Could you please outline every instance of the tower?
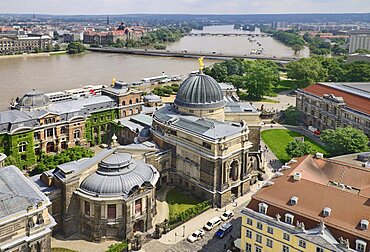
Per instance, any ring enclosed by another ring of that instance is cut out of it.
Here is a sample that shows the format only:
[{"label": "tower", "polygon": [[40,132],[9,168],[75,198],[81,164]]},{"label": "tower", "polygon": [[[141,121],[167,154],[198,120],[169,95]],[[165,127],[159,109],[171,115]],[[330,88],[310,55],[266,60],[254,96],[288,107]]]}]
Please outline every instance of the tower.
[{"label": "tower", "polygon": [[109,16],[107,16],[107,25],[111,24],[110,23]]}]

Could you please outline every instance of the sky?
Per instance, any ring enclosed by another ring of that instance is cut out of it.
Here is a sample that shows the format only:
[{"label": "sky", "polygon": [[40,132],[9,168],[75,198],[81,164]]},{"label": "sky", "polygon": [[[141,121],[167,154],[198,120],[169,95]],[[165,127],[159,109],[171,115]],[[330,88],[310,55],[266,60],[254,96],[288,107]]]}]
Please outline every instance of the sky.
[{"label": "sky", "polygon": [[61,14],[121,14],[144,13],[150,13],[154,14],[165,13],[176,14],[180,13],[189,14],[249,14],[304,13],[359,13],[370,12],[370,0],[0,0],[0,13],[14,13]]}]

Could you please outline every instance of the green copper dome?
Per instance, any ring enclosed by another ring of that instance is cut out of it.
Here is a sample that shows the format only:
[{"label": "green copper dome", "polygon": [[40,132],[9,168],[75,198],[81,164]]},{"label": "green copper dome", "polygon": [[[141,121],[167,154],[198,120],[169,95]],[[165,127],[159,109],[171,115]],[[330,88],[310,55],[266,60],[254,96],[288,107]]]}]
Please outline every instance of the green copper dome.
[{"label": "green copper dome", "polygon": [[215,79],[210,76],[203,74],[191,74],[188,78],[184,80],[179,89],[174,103],[179,106],[190,108],[219,108],[225,106],[225,103],[222,91],[220,86]]}]

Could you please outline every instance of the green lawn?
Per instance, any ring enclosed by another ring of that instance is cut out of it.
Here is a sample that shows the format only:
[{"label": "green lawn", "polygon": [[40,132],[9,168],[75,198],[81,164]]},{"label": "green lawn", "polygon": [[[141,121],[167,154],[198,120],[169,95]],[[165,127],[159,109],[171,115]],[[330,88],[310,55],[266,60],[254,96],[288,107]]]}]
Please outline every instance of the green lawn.
[{"label": "green lawn", "polygon": [[[262,131],[261,135],[263,140],[270,149],[277,157],[282,163],[289,161],[292,157],[287,154],[286,149],[288,143],[294,140],[294,137],[303,136],[296,132],[288,130],[282,129],[272,129],[268,130]],[[309,138],[305,136],[305,141],[310,143],[314,152],[318,152],[322,153],[326,156],[330,155],[329,154],[324,147],[318,144]]]},{"label": "green lawn", "polygon": [[280,80],[279,84],[277,86],[273,87],[273,93],[278,93],[287,90],[295,90],[297,87],[297,85],[295,81],[291,80]]},{"label": "green lawn", "polygon": [[177,189],[173,189],[168,192],[166,196],[166,200],[169,206],[169,212],[170,216],[174,216],[183,211],[195,205],[200,202],[200,201],[188,195],[178,191]]}]

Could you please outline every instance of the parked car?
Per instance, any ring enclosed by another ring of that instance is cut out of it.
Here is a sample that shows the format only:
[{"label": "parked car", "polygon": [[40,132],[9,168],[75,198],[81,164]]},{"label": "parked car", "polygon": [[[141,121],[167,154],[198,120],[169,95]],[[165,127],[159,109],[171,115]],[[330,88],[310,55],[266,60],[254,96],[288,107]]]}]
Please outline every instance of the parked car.
[{"label": "parked car", "polygon": [[225,225],[224,223],[216,233],[216,235],[218,238],[222,238],[227,235],[231,231],[233,227],[231,223],[225,223]]},{"label": "parked car", "polygon": [[204,229],[209,231],[213,229],[215,227],[221,224],[222,221],[221,218],[217,217],[215,217],[213,218],[207,222],[204,226]]},{"label": "parked car", "polygon": [[198,229],[200,230],[197,230],[190,235],[187,239],[188,241],[192,243],[203,238],[203,237],[205,233],[202,229]]},{"label": "parked car", "polygon": [[228,220],[234,216],[234,212],[230,210],[225,212],[221,215],[221,218],[223,221],[227,221]]}]

